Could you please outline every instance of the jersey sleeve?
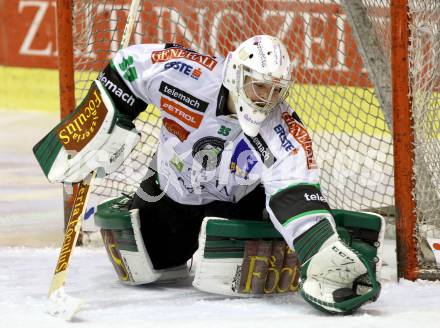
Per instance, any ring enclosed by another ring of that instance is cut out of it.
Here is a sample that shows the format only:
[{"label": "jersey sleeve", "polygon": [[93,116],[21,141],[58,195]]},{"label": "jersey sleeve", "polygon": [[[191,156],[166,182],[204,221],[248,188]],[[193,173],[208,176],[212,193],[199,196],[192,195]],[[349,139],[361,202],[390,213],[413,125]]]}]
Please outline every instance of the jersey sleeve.
[{"label": "jersey sleeve", "polygon": [[272,150],[275,160],[273,164],[265,170],[262,180],[266,193],[266,208],[274,225],[280,232],[291,247],[294,239],[325,216],[331,216],[329,206],[327,201],[321,192],[319,182],[319,172],[313,152],[312,141],[305,127],[295,112],[287,105],[283,105],[280,113],[268,123],[264,132],[268,145]]},{"label": "jersey sleeve", "polygon": [[108,91],[118,109],[123,113],[127,115],[133,120],[143,111],[144,111],[149,103],[147,90],[149,81],[149,77],[153,76],[157,67],[154,66],[151,59],[151,53],[164,48],[166,44],[143,44],[132,46],[119,50],[115,55],[108,66],[99,74],[98,79]]}]

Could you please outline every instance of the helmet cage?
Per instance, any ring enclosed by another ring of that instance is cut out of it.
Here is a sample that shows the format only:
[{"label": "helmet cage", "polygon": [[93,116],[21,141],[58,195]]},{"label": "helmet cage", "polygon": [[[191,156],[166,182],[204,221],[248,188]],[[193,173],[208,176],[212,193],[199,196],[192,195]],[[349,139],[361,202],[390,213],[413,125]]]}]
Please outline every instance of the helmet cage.
[{"label": "helmet cage", "polygon": [[[244,102],[254,110],[267,114],[273,110],[277,105],[285,100],[288,96],[292,81],[286,79],[275,77],[271,74],[266,74],[258,72],[244,65],[239,65],[238,69],[241,76],[239,80],[240,84],[238,87],[238,96],[244,100]],[[256,99],[250,99],[245,89],[249,90],[249,85]],[[263,94],[261,92],[261,85],[266,85]]]}]

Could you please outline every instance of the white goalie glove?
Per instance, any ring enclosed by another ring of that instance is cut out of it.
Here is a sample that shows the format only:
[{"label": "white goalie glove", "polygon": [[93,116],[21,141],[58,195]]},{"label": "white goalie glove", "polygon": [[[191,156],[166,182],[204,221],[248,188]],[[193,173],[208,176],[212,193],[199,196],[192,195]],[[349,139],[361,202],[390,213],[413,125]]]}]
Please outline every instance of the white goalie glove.
[{"label": "white goalie glove", "polygon": [[87,96],[74,112],[61,121],[54,129],[35,146],[33,150],[36,157],[45,174],[50,182],[65,182],[72,183],[81,181],[91,172],[97,169],[101,169],[107,174],[116,170],[129,155],[140,139],[140,135],[129,118],[117,110],[106,90],[99,81],[94,81]]},{"label": "white goalie glove", "polygon": [[352,313],[364,304],[376,300],[380,292],[380,284],[377,279],[373,261],[367,259],[367,252],[363,253],[366,249],[359,251],[349,246],[339,238],[331,218],[325,218],[294,240],[294,246],[301,263],[301,275],[300,292],[304,299],[315,307],[325,312],[347,314]]}]

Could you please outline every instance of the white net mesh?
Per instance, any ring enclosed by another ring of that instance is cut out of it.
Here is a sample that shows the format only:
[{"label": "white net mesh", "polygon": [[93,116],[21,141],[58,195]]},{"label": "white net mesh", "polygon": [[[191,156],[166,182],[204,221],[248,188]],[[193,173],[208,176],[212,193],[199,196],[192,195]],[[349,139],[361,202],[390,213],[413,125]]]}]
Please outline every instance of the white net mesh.
[{"label": "white net mesh", "polygon": [[410,1],[411,33],[410,57],[410,71],[412,106],[414,125],[415,149],[415,164],[414,168],[415,178],[415,197],[417,205],[416,210],[417,216],[416,237],[419,244],[418,253],[421,268],[426,276],[434,275],[439,276],[439,258],[436,253],[440,250],[440,107],[439,89],[440,85],[440,1],[423,1]]},{"label": "white net mesh", "polygon": [[[222,57],[241,42],[255,34],[270,34],[280,37],[289,49],[293,63],[296,82],[287,100],[298,113],[312,135],[315,155],[322,171],[321,186],[332,207],[359,210],[374,210],[387,214],[392,213],[394,204],[393,167],[390,79],[390,2],[385,0],[344,1],[320,0],[277,1],[273,0],[201,1],[158,0],[154,1],[141,1],[142,10],[131,43],[154,43],[175,42],[198,51]],[[426,241],[426,236],[440,239],[439,230],[439,123],[438,98],[440,37],[439,33],[440,5],[437,1],[411,1],[412,21],[411,74],[416,136],[416,196],[420,218],[417,239]],[[118,47],[130,4],[129,0],[74,0],[75,38],[76,100],[80,101],[99,70],[104,67]],[[154,152],[161,122],[157,109],[149,107],[135,123],[143,133],[141,142],[131,156],[118,171],[98,181],[93,192],[106,196],[136,190],[146,171],[151,156]],[[431,268],[435,267],[432,252],[421,254]]]}]

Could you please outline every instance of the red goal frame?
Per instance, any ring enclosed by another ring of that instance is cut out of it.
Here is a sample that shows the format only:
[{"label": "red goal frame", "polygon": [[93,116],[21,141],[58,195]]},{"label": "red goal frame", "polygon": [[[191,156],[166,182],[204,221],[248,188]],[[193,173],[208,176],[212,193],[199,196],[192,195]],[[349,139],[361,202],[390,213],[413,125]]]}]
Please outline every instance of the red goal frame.
[{"label": "red goal frame", "polygon": [[[408,0],[391,0],[390,14],[391,18],[391,42],[392,48],[391,57],[392,95],[393,118],[394,168],[396,219],[397,251],[399,277],[414,280],[418,278],[417,245],[414,235],[414,231],[416,227],[416,202],[413,196],[414,184],[414,141],[413,120],[411,110],[411,105],[408,50],[410,37],[408,7]],[[61,119],[69,114],[75,107],[74,57],[73,48],[73,20],[72,16],[73,10],[72,0],[57,0],[57,36]],[[65,223],[68,220],[77,188],[75,184],[72,189],[64,186],[64,203]]]}]

